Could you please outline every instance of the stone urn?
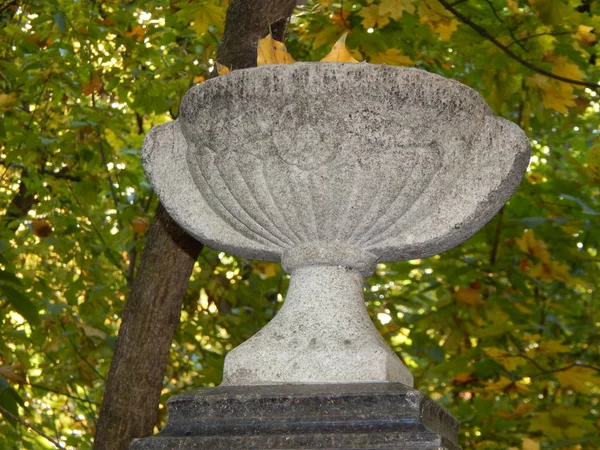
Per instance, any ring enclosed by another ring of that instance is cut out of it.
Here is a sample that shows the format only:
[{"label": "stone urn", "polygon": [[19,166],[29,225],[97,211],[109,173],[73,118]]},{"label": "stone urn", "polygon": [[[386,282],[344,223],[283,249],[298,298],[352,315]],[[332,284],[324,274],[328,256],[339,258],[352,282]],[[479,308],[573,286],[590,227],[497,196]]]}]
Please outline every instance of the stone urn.
[{"label": "stone urn", "polygon": [[[458,82],[416,69],[365,64],[321,63],[298,63],[239,70],[193,87],[183,99],[178,120],[152,129],[144,142],[143,165],[156,192],[167,211],[189,234],[212,248],[246,258],[279,261],[291,278],[286,300],[275,318],[261,331],[225,356],[223,385],[228,387],[266,385],[332,385],[398,383],[408,387],[413,385],[412,375],[381,337],[366,312],[363,294],[363,278],[371,275],[377,263],[422,258],[441,253],[463,242],[489,221],[516,190],[529,161],[529,142],[520,127],[494,115],[478,93]],[[415,397],[409,391],[407,404],[416,406]],[[170,406],[171,414],[178,414],[177,401]]]},{"label": "stone urn", "polygon": [[366,312],[363,296],[363,278],[372,274],[376,263],[429,257],[462,243],[491,219],[515,191],[529,162],[529,142],[519,126],[495,116],[477,92],[462,84],[416,69],[365,64],[297,63],[237,71],[193,87],[182,100],[179,120],[152,129],[144,144],[143,165],[160,200],[172,217],[190,234],[210,247],[247,258],[280,261],[291,277],[289,291],[281,311],[265,328],[226,356],[223,383],[229,385],[396,381],[412,386],[412,376],[379,335]]}]

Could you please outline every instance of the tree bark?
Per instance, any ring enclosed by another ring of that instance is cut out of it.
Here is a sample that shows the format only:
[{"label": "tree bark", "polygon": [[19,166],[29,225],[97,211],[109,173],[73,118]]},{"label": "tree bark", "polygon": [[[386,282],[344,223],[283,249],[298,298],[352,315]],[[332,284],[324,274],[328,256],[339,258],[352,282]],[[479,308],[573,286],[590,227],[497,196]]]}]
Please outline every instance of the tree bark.
[{"label": "tree bark", "polygon": [[138,271],[122,315],[122,322],[115,351],[107,380],[96,433],[94,449],[127,449],[132,439],[151,433],[158,417],[158,407],[165,369],[174,332],[179,320],[184,293],[195,262],[202,248],[201,244],[186,234],[168,215],[160,204],[153,223],[150,228]]},{"label": "tree bark", "polygon": [[[150,228],[138,271],[122,315],[122,321],[99,415],[94,446],[94,450],[126,450],[133,439],[151,435],[158,418],[158,408],[165,369],[174,332],[178,324],[185,290],[195,262],[203,246],[188,235],[169,217],[163,207],[159,205],[154,221]],[[256,66],[256,49],[258,40],[271,32],[276,39],[282,40],[286,23],[293,11],[295,0],[233,0],[228,9],[223,39],[218,51],[218,61],[234,70]]]}]

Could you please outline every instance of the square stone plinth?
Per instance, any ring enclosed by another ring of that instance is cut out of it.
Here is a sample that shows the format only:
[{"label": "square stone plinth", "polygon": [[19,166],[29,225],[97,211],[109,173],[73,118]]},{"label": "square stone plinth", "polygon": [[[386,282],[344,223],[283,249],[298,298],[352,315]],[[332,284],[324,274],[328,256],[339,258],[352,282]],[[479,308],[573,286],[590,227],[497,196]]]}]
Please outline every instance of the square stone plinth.
[{"label": "square stone plinth", "polygon": [[242,386],[226,386],[202,389],[171,398],[168,403],[169,417],[167,427],[156,436],[136,440],[130,445],[130,450],[205,449],[382,449],[409,450],[459,450],[457,439],[459,424],[445,409],[419,391],[399,383],[354,383],[348,384]]}]

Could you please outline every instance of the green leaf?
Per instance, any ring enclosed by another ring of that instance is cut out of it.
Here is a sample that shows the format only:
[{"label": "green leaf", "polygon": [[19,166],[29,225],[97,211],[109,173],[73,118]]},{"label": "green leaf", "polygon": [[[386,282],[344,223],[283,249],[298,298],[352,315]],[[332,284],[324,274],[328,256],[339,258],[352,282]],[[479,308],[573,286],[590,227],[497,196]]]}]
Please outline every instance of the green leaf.
[{"label": "green leaf", "polygon": [[[4,377],[0,376],[0,405],[11,413],[15,416],[19,417],[19,411],[18,404],[24,406],[24,402],[17,392],[12,388],[8,382]],[[16,427],[17,423],[15,419],[8,415],[3,413],[0,409],[0,414],[5,418],[7,422]]]},{"label": "green leaf", "polygon": [[0,284],[0,291],[12,306],[16,312],[17,312],[22,316],[32,325],[39,325],[40,321],[38,308],[34,304],[27,296],[25,293],[9,285]]},{"label": "green leaf", "polygon": [[65,15],[61,12],[57,12],[54,16],[54,18],[55,22],[59,29],[61,33],[65,33],[67,29],[66,23],[66,19]]}]

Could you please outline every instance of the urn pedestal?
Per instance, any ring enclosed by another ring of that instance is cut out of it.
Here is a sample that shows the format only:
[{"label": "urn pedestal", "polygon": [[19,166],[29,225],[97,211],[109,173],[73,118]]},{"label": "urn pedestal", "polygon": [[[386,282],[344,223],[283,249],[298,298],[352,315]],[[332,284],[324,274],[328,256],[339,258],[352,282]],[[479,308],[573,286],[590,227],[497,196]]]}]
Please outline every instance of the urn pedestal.
[{"label": "urn pedestal", "polygon": [[277,316],[261,331],[226,356],[222,386],[171,399],[169,424],[158,436],[133,443],[133,449],[202,448],[344,448],[457,449],[457,422],[442,408],[412,388],[412,375],[378,334],[364,307],[363,278],[371,274],[377,262],[415,259],[434,255],[460,244],[487,223],[515,191],[529,162],[529,143],[523,132],[515,124],[494,116],[479,94],[462,84],[420,70],[364,64],[300,63],[236,71],[193,87],[183,98],[179,120],[152,129],[144,142],[143,163],[153,187],[169,214],[191,235],[211,247],[242,257],[279,261],[291,278],[286,301]]},{"label": "urn pedestal", "polygon": [[255,386],[230,386],[202,389],[172,398],[169,402],[169,424],[154,438],[135,440],[130,450],[161,450],[184,449],[197,450],[256,449],[374,449],[415,450],[459,450],[457,436],[459,424],[447,411],[419,391],[398,383],[357,383],[353,384],[314,384]]}]

